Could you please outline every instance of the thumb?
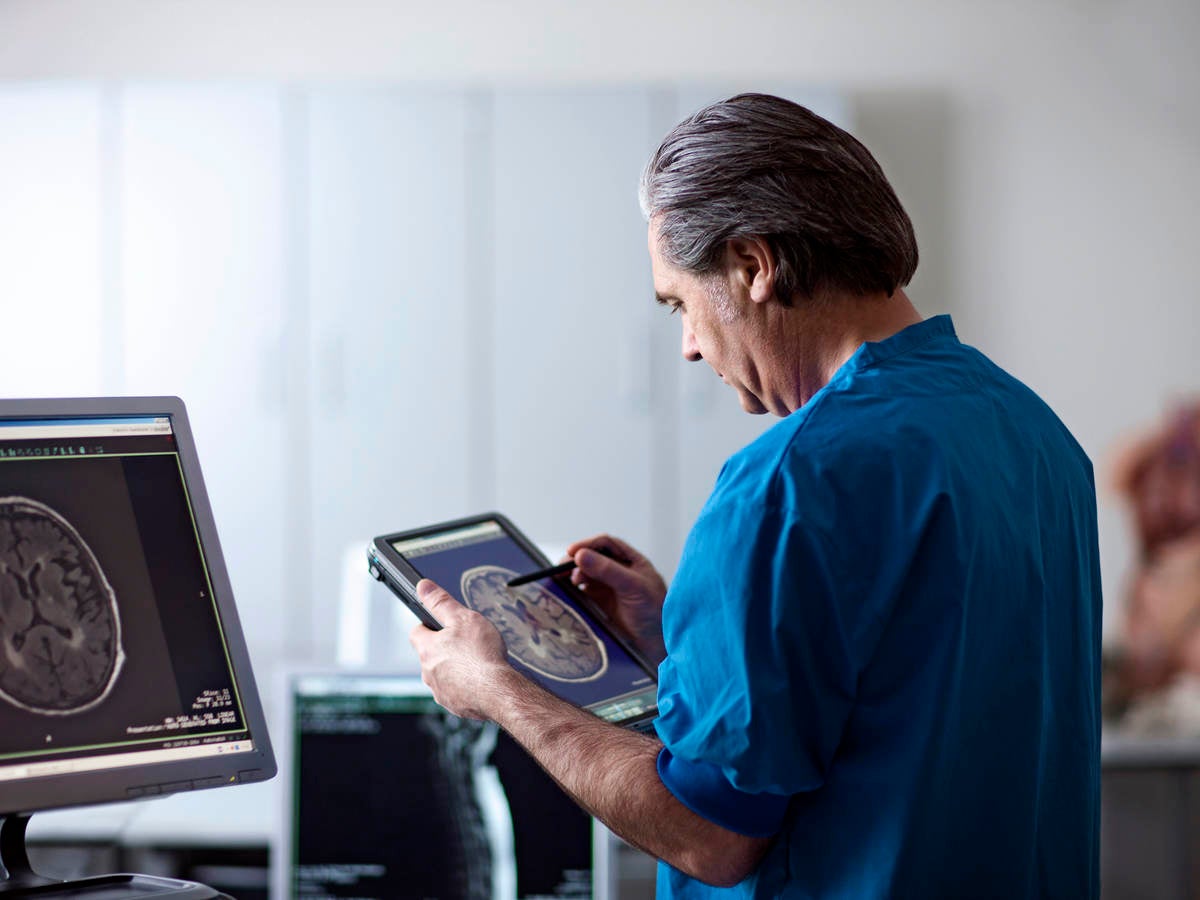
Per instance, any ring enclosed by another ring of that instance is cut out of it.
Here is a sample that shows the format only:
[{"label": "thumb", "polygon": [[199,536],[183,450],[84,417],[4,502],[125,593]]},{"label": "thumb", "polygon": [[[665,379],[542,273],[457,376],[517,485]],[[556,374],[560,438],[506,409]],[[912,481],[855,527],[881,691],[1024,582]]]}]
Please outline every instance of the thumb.
[{"label": "thumb", "polygon": [[421,604],[442,623],[457,614],[462,608],[453,598],[450,594],[430,579],[423,579],[418,582],[416,592]]}]

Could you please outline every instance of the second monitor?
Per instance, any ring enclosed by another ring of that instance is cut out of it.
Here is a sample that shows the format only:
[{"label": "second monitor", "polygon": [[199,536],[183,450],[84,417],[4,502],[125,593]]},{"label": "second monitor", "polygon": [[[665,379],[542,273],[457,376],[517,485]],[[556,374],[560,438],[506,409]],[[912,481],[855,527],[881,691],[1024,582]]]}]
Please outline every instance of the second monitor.
[{"label": "second monitor", "polygon": [[593,896],[593,822],[510,737],[489,723],[461,719],[442,710],[417,678],[344,673],[294,673],[287,681],[285,702],[291,722],[284,755],[289,771],[284,845],[276,856],[276,891],[280,897],[435,898],[450,900]]}]

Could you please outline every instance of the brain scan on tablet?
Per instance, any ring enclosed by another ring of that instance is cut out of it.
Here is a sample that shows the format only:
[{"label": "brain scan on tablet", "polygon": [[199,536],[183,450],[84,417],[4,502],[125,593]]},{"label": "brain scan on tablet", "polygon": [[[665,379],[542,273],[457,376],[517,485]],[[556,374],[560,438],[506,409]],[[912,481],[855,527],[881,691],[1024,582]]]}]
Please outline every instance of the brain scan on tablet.
[{"label": "brain scan on tablet", "polygon": [[499,566],[478,566],[463,573],[460,584],[466,605],[487,617],[500,631],[511,656],[527,667],[547,677],[566,682],[588,681],[601,677],[608,669],[607,655],[602,640],[582,616],[538,583],[511,588],[507,583],[521,574]]}]

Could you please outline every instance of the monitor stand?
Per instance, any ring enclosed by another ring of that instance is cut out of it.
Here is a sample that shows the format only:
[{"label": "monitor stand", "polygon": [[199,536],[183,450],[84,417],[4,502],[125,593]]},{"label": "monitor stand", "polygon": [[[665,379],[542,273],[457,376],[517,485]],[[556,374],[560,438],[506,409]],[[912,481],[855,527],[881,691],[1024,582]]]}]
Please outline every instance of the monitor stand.
[{"label": "monitor stand", "polygon": [[4,899],[20,897],[54,900],[61,898],[86,898],[90,900],[127,900],[133,898],[171,897],[175,900],[233,900],[226,895],[199,883],[139,874],[113,874],[72,881],[63,881],[39,875],[32,870],[27,854],[25,836],[29,815],[17,814],[0,816],[0,876],[0,894]]}]

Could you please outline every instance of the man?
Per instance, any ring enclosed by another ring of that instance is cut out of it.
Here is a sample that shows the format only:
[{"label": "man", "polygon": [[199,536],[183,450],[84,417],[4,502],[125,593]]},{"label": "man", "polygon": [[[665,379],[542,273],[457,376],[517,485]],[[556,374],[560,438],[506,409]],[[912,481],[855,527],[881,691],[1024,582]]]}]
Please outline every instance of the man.
[{"label": "man", "polygon": [[[923,321],[903,291],[918,260],[911,224],[874,159],[854,138],[799,106],[763,95],[742,95],[700,111],[669,134],[642,176],[656,297],[681,317],[684,358],[707,361],[751,413],[772,412],[783,420],[729,460],[689,537],[670,592],[640,553],[605,534],[567,548],[579,566],[574,576],[660,662],[658,737],[625,732],[549,696],[506,664],[503,643],[493,627],[427,581],[418,593],[446,628],[412,632],[425,676],[440,703],[461,715],[495,720],[521,742],[578,801],[622,837],[660,858],[659,897],[728,893],[747,897],[1097,897],[1100,595],[1093,477],[1088,459],[1053,413],[1029,390],[957,339],[948,316]],[[627,565],[595,551],[616,549]]]}]

